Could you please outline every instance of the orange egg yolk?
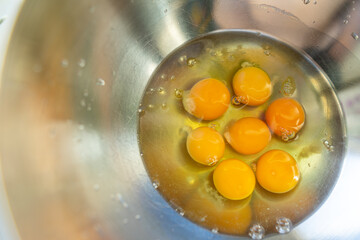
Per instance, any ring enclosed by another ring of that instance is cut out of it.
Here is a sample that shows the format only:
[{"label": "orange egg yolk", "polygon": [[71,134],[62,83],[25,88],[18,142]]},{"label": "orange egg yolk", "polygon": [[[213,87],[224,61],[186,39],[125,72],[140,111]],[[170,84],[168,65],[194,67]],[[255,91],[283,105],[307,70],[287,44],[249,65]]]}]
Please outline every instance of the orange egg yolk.
[{"label": "orange egg yolk", "polygon": [[223,157],[225,148],[225,143],[222,135],[215,130],[211,128],[207,127],[199,127],[191,132],[188,136],[186,142],[187,150],[192,159],[199,163],[204,165],[211,166],[215,164]]},{"label": "orange egg yolk", "polygon": [[240,160],[234,159],[229,159],[221,162],[215,169],[213,174],[213,178],[214,184],[217,190],[220,194],[226,198],[233,200],[240,200],[250,196],[254,189],[256,181],[255,180],[255,176],[251,168],[247,164]]},{"label": "orange egg yolk", "polygon": [[303,109],[299,102],[293,99],[289,98],[280,98],[271,103],[268,108],[265,114],[266,121],[269,127],[276,135],[281,136],[284,140],[293,138],[298,131],[303,127],[305,120],[305,114]]},{"label": "orange egg yolk", "polygon": [[265,189],[271,192],[276,193],[284,193],[289,191],[293,189],[297,184],[299,180],[300,176],[299,170],[297,164],[295,160],[291,155],[284,151],[280,150],[271,150],[262,155],[257,162],[256,167],[256,177],[259,184]]},{"label": "orange egg yolk", "polygon": [[200,81],[193,86],[188,94],[185,95],[183,99],[183,104],[186,111],[192,115],[200,119],[205,120],[213,120],[218,118],[224,114],[228,108],[230,103],[230,94],[225,84],[220,81],[215,79],[209,78]]},{"label": "orange egg yolk", "polygon": [[247,117],[248,118],[243,118],[239,120],[234,123],[228,128],[224,134],[224,136],[228,143],[238,152],[245,155],[254,154],[259,152],[265,148],[271,139],[271,135],[270,131],[265,123],[257,118]]},{"label": "orange egg yolk", "polygon": [[262,104],[268,100],[271,95],[272,91],[272,87],[270,79],[266,72],[259,68],[255,67],[244,67],[237,71],[233,78],[233,83],[232,81],[234,91],[240,102],[252,106],[257,106]]}]

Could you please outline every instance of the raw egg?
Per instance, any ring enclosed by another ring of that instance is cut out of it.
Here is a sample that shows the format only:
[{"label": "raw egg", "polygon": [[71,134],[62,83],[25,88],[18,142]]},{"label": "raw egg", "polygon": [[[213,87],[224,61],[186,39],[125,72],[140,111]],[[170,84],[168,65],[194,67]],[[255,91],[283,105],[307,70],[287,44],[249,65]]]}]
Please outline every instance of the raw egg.
[{"label": "raw egg", "polygon": [[186,142],[187,150],[192,159],[199,163],[204,165],[211,166],[217,163],[219,159],[223,158],[225,147],[225,143],[222,135],[215,130],[211,128],[207,127],[199,127],[191,132],[188,136]]},{"label": "raw egg", "polygon": [[271,95],[272,91],[272,87],[270,79],[266,72],[259,68],[255,67],[244,67],[237,71],[233,78],[233,83],[232,81],[234,91],[240,102],[252,106],[257,106],[262,104],[268,100]]},{"label": "raw egg", "polygon": [[248,118],[243,118],[230,125],[224,134],[224,136],[228,143],[239,153],[247,155],[257,153],[264,149],[268,144],[271,139],[271,135],[270,131],[265,123],[259,119],[251,117],[246,117]]},{"label": "raw egg", "polygon": [[289,98],[280,98],[271,103],[266,111],[265,115],[266,121],[269,127],[276,135],[281,136],[285,140],[293,138],[299,130],[303,127],[305,120],[305,114],[303,109],[300,103],[293,99]]},{"label": "raw egg", "polygon": [[200,81],[195,84],[191,89],[189,93],[184,96],[183,103],[185,110],[192,115],[200,119],[205,120],[213,120],[218,118],[224,114],[228,108],[230,103],[230,93],[225,84],[218,80],[213,78],[209,78]]},{"label": "raw egg", "polygon": [[257,162],[256,167],[256,177],[259,184],[265,189],[271,192],[276,193],[284,193],[289,191],[293,189],[297,184],[300,178],[300,173],[297,164],[295,160],[291,155],[284,151],[280,150],[271,150],[262,155]]},{"label": "raw egg", "polygon": [[240,200],[245,198],[251,195],[254,189],[256,181],[254,173],[250,167],[244,162],[240,160],[236,159],[229,159],[221,162],[215,169],[213,174],[213,178],[214,184],[217,190],[220,194],[226,198],[233,200]]}]

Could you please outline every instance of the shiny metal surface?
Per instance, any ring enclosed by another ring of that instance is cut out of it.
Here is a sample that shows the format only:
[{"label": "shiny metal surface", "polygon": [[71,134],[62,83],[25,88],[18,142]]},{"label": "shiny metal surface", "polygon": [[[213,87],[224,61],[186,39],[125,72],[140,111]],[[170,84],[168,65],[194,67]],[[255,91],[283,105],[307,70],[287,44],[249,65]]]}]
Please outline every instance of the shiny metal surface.
[{"label": "shiny metal surface", "polygon": [[26,1],[16,24],[2,74],[1,89],[1,138],[0,147],[3,178],[12,215],[21,239],[231,239],[236,238],[216,234],[196,226],[176,213],[153,188],[139,155],[136,132],[137,120],[137,109],[142,92],[154,69],[167,54],[184,42],[203,33],[219,29],[240,28],[261,30],[286,41],[308,53],[324,70],[335,84],[347,118],[349,145],[343,171],[338,183],[329,199],[315,214],[283,238],[296,239],[358,239],[360,235],[360,225],[358,218],[360,195],[354,188],[359,181],[360,161],[360,127],[357,120],[359,114],[360,44],[350,34],[360,32],[360,1],[311,1],[308,5],[299,0],[289,1],[237,1],[233,0],[211,1],[185,1],[139,0],[123,1],[107,0],[51,1],[33,0]]}]

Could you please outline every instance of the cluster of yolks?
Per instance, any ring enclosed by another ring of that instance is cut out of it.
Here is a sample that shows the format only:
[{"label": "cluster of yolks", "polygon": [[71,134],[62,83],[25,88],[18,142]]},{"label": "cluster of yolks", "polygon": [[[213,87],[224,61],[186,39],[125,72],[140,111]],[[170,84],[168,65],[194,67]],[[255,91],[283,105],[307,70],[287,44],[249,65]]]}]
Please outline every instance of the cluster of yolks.
[{"label": "cluster of yolks", "polygon": [[[298,183],[300,176],[296,161],[291,155],[281,150],[270,150],[261,156],[257,162],[256,169],[256,178],[252,169],[243,161],[236,159],[229,159],[221,161],[214,170],[213,177],[214,184],[219,193],[226,198],[233,200],[239,200],[248,197],[254,191],[256,180],[265,189],[274,193],[284,193],[293,189]],[[304,126],[305,114],[303,108],[296,100],[288,98],[281,98],[271,103],[265,114],[266,123],[260,119],[249,117],[240,119],[228,126],[224,134],[226,140],[234,150],[243,155],[255,154],[265,149],[271,139],[271,132],[279,136],[291,138]],[[183,104],[186,111],[192,115],[202,120],[213,120],[222,116],[228,109],[230,102],[230,94],[225,84],[217,79],[210,78],[198,81],[183,98]],[[257,106],[262,104],[268,100],[272,92],[272,87],[269,76],[262,69],[255,67],[244,67],[237,71],[233,78],[232,85],[236,96],[244,105]],[[201,127],[193,130],[188,136],[186,142],[187,150],[191,158],[202,165],[213,166],[223,157],[225,149],[225,141],[220,133],[210,127]]]}]

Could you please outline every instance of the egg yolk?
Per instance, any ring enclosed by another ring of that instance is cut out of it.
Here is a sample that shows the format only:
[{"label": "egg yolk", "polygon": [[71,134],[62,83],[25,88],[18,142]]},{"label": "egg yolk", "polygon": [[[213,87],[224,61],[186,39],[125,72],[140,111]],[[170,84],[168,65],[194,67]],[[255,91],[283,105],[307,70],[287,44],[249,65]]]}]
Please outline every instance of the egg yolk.
[{"label": "egg yolk", "polygon": [[284,151],[280,150],[271,150],[262,155],[259,159],[256,165],[256,177],[259,184],[265,189],[271,192],[276,193],[284,193],[289,191],[293,189],[297,184],[299,180],[300,176],[297,164],[295,160],[291,155]]},{"label": "egg yolk", "polygon": [[246,117],[248,118],[243,118],[239,120],[234,123],[228,128],[224,134],[224,136],[228,143],[238,152],[245,155],[254,154],[264,149],[267,145],[271,139],[271,135],[270,131],[267,126],[264,122],[256,118],[250,117]]},{"label": "egg yolk", "polygon": [[225,113],[229,106],[230,102],[230,93],[225,84],[220,81],[215,79],[209,78],[200,81],[194,85],[191,89],[189,93],[184,96],[183,103],[185,110],[192,115],[200,119],[205,120],[213,120],[220,117]]},{"label": "egg yolk", "polygon": [[234,159],[229,159],[221,162],[215,169],[213,175],[213,181],[216,188],[219,193],[226,198],[233,200],[240,200],[245,198],[249,196],[253,192],[255,185],[255,176],[251,168],[247,164],[240,160]]},{"label": "egg yolk", "polygon": [[305,114],[303,109],[301,105],[296,100],[289,98],[280,98],[271,103],[266,111],[265,115],[266,121],[269,127],[276,135],[281,136],[284,140],[293,138],[298,131],[303,127],[305,120]]},{"label": "egg yolk", "polygon": [[204,165],[211,166],[217,163],[219,159],[223,158],[225,147],[225,143],[222,135],[215,130],[211,128],[207,127],[199,127],[191,132],[188,136],[186,142],[187,150],[192,159],[199,163]]},{"label": "egg yolk", "polygon": [[255,67],[244,67],[237,71],[233,78],[233,88],[236,95],[241,103],[246,104],[252,106],[257,106],[262,104],[268,100],[271,95],[272,91],[272,87],[270,79],[266,72],[259,68]]}]

